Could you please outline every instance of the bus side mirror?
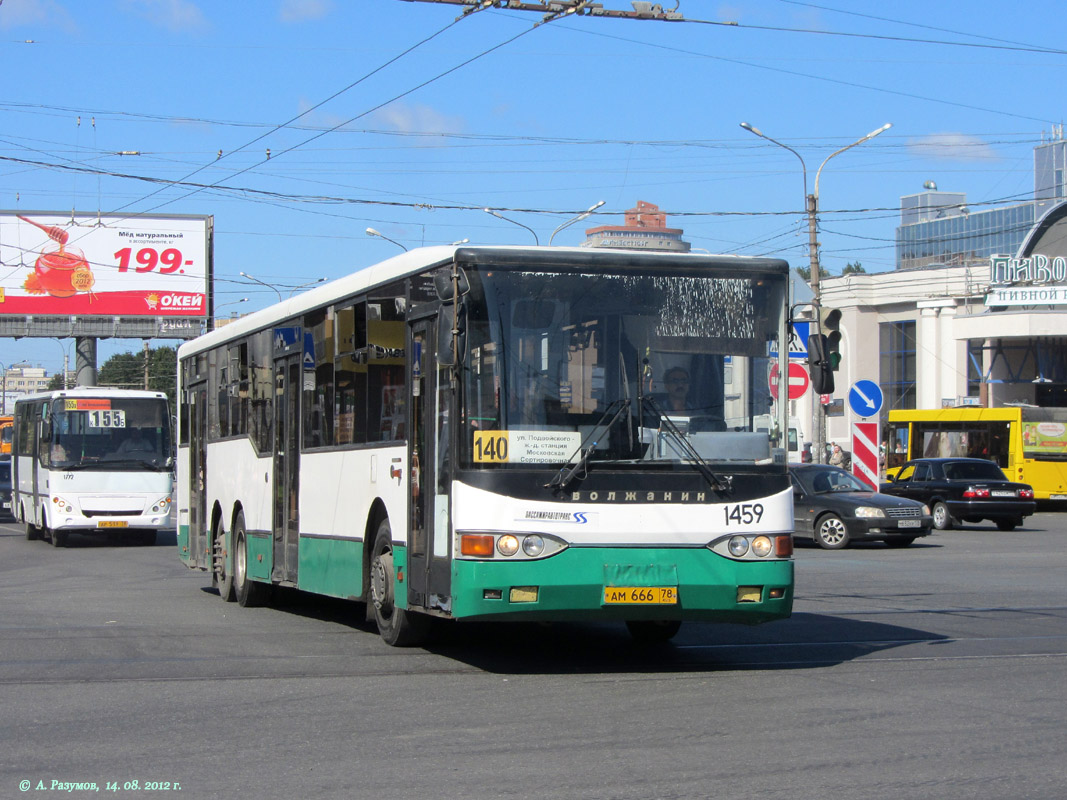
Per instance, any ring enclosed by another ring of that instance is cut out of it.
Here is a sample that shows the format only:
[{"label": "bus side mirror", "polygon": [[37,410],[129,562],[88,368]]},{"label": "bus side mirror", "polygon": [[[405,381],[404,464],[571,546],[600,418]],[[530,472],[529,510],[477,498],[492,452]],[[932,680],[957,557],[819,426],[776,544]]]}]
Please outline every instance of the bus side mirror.
[{"label": "bus side mirror", "polygon": [[40,437],[42,442],[49,443],[52,441],[52,423],[48,420],[43,420],[41,426],[41,432]]},{"label": "bus side mirror", "polygon": [[434,273],[434,285],[437,296],[443,303],[451,301],[456,297],[462,297],[470,291],[469,281],[464,270],[456,265],[454,270],[455,283],[453,283],[453,272],[445,269],[440,270]]},{"label": "bus side mirror", "polygon": [[458,322],[456,316],[456,308],[451,302],[441,305],[437,323],[437,365],[448,367],[455,367],[464,360],[466,339],[466,307],[460,303]]},{"label": "bus side mirror", "polygon": [[835,387],[832,365],[829,359],[827,337],[821,333],[808,336],[808,355],[809,369],[813,391],[817,394],[832,394]]}]

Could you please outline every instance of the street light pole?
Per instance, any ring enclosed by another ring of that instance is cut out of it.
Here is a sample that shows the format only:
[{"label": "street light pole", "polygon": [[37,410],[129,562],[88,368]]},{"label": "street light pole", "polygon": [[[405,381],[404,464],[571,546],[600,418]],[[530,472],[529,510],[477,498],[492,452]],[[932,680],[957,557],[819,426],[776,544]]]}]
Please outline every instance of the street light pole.
[{"label": "street light pole", "polygon": [[[891,123],[887,123],[854,142],[833,152],[823,160],[817,171],[812,194],[807,194],[806,166],[804,160],[796,150],[768,136],[745,121],[739,125],[748,131],[777,145],[793,153],[801,162],[804,177],[805,207],[808,225],[810,281],[813,297],[811,305],[816,334],[821,334],[820,269],[817,234],[817,220],[819,196],[819,182],[822,170],[832,158],[875,137],[892,127]],[[825,419],[822,406],[818,399],[813,396],[812,403],[813,449],[812,455],[814,463],[825,463]]]},{"label": "street light pole", "polygon": [[390,238],[385,236],[374,228],[366,227],[366,234],[369,236],[381,238],[394,244],[406,252],[408,251],[408,248],[396,241]]},{"label": "street light pole", "polygon": [[557,227],[550,236],[549,246],[551,246],[556,234],[567,227],[583,220],[590,216],[594,211],[604,205],[606,201],[599,201],[585,211]]},{"label": "street light pole", "polygon": [[535,245],[539,246],[539,239],[536,232],[531,228],[523,224],[509,218],[505,217],[496,211],[486,207],[483,211],[495,217],[524,228],[530,232],[534,237],[535,241]]},{"label": "street light pole", "polygon": [[280,291],[276,287],[261,280],[243,271],[238,273],[243,277],[249,280],[264,286],[274,291],[277,295],[279,303],[283,299]]}]

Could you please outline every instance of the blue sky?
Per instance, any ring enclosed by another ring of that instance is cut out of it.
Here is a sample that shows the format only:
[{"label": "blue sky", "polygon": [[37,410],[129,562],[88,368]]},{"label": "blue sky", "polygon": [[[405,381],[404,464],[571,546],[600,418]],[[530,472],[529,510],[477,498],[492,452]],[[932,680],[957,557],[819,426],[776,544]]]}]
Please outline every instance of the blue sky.
[{"label": "blue sky", "polygon": [[[808,257],[801,163],[795,155],[740,128],[743,120],[797,151],[806,163],[809,190],[825,157],[890,121],[891,130],[828,161],[819,181],[822,265],[832,273],[857,260],[870,272],[891,269],[900,198],[933,180],[941,190],[963,192],[974,209],[1018,202],[1032,193],[1032,149],[1063,120],[1062,81],[1067,61],[1067,22],[1061,2],[896,2],[767,0],[725,3],[679,0],[686,23],[571,17],[540,25],[541,14],[491,9],[457,20],[462,6],[400,0],[263,0],[254,4],[182,0],[1,0],[0,33],[6,79],[0,93],[0,209],[214,215],[216,303],[222,313],[255,310],[277,298],[274,292],[240,277],[241,271],[284,288],[341,275],[399,252],[396,244],[364,233],[368,226],[409,248],[468,239],[475,244],[533,244],[531,232],[482,212],[484,206],[535,230],[543,244],[558,225],[602,199],[599,214],[556,235],[555,245],[577,245],[587,226],[621,223],[622,212],[642,200],[658,204],[696,249],[782,257],[804,266]],[[29,361],[56,372],[71,342],[22,340],[0,342],[0,362]],[[140,350],[140,342],[101,341],[99,363],[116,351]],[[629,0],[601,0],[606,8],[630,9]]]}]

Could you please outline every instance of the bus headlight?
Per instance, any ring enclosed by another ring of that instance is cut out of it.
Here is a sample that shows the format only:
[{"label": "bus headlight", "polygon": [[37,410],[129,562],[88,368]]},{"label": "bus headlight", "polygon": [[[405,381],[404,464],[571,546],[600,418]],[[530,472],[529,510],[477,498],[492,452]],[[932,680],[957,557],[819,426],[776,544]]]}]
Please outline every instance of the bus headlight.
[{"label": "bus headlight", "polygon": [[855,509],[855,516],[859,518],[878,518],[886,516],[884,510],[878,507],[860,506]]},{"label": "bus headlight", "polygon": [[508,534],[498,538],[496,546],[498,551],[501,555],[508,557],[513,556],[519,551],[519,540],[513,535]]},{"label": "bus headlight", "polygon": [[68,501],[63,498],[58,496],[53,496],[53,502],[58,510],[63,513],[71,513],[75,510]]},{"label": "bus headlight", "polygon": [[749,551],[749,543],[747,538],[743,536],[733,536],[729,541],[728,547],[731,554],[734,556],[739,558],[744,556]]},{"label": "bus headlight", "polygon": [[518,561],[548,558],[567,548],[567,543],[557,537],[546,534],[498,534],[467,531],[456,533],[456,551],[462,558],[475,559],[492,559],[500,556]]},{"label": "bus headlight", "polygon": [[151,513],[159,514],[168,512],[172,501],[171,497],[168,495],[156,501],[151,508]]},{"label": "bus headlight", "polygon": [[525,554],[531,558],[535,558],[539,556],[544,552],[545,546],[545,541],[540,535],[532,534],[524,537],[522,543],[522,549]]},{"label": "bus headlight", "polygon": [[771,553],[773,546],[770,536],[757,536],[752,541],[751,545],[753,554],[761,558],[765,557]]}]

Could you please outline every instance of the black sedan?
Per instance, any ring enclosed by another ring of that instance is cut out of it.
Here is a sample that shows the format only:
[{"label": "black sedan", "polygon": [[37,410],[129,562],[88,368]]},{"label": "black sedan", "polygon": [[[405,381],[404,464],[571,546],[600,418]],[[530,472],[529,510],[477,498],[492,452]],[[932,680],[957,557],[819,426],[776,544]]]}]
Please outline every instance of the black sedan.
[{"label": "black sedan", "polygon": [[975,523],[985,520],[994,521],[1000,530],[1009,531],[1022,523],[1024,518],[1034,513],[1036,506],[1033,489],[1030,485],[1009,481],[995,462],[974,458],[922,458],[906,462],[897,474],[881,487],[882,492],[927,503],[933,510],[934,527],[943,531],[959,521]]},{"label": "black sedan", "polygon": [[930,509],[921,503],[878,493],[843,469],[826,465],[792,465],[790,471],[794,492],[794,531],[796,535],[810,536],[824,549],[842,549],[852,541],[884,540],[887,545],[898,547],[910,545],[916,538],[930,534],[932,521]]}]

